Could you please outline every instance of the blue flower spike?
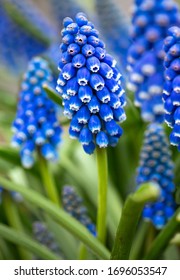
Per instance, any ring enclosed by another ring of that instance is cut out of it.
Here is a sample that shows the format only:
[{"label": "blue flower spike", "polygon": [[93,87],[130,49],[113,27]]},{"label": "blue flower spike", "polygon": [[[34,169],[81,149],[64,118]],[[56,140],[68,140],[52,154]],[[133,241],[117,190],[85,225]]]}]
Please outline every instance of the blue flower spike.
[{"label": "blue flower spike", "polygon": [[20,148],[20,153],[22,165],[26,168],[31,168],[34,163],[34,154],[37,149],[45,159],[53,161],[57,159],[58,155],[57,152],[57,148],[62,138],[60,138],[62,130],[59,124],[57,116],[57,106],[50,100],[49,100],[42,86],[46,84],[53,86],[51,72],[46,61],[39,57],[34,57],[29,63],[27,71],[24,76],[21,86],[21,90],[19,95],[19,99],[16,116],[12,126],[12,129],[14,133],[12,140],[12,146]]},{"label": "blue flower spike", "polygon": [[[99,38],[99,34],[92,23],[88,21],[87,16],[83,13],[78,13],[75,18],[75,22],[69,18],[65,18],[63,22],[64,26],[62,34],[62,41],[65,47],[61,48],[62,53],[59,65],[60,74],[57,83],[57,92],[62,96],[64,104],[64,114],[71,120],[69,132],[71,138],[79,140],[87,154],[92,154],[97,146],[101,148],[105,148],[109,146],[115,146],[122,134],[122,130],[118,123],[122,122],[127,118],[123,108],[126,104],[125,99],[125,93],[121,84],[121,74],[116,66],[116,60],[106,52],[104,43]],[[113,121],[113,125],[107,124]]]},{"label": "blue flower spike", "polygon": [[[16,0],[0,0],[0,16],[1,20],[0,29],[0,58],[1,64],[3,64],[16,75],[22,73],[30,59],[33,57],[41,54],[48,50],[49,45],[48,40],[53,40],[55,36],[55,32],[54,27],[48,20],[45,16],[31,0],[22,1]],[[5,9],[9,7],[16,9],[19,14],[19,17],[23,16],[33,27],[40,31],[46,41],[42,40],[39,40],[39,38],[34,36],[13,19],[11,17],[11,9],[10,13]]]},{"label": "blue flower spike", "polygon": [[164,87],[163,96],[165,116],[165,121],[168,126],[172,128],[172,131],[170,135],[170,144],[177,147],[180,152],[180,57],[180,47],[179,49],[180,43],[180,28],[176,26],[172,26],[168,31],[168,35],[164,42],[164,48],[166,55],[164,60],[164,64],[166,68],[165,75],[165,83]]},{"label": "blue flower spike", "polygon": [[[165,56],[165,52],[163,49],[163,41],[166,37],[168,33],[168,30],[171,26],[180,24],[180,15],[178,6],[174,1],[158,0],[160,1],[150,0],[146,0],[142,1],[136,0],[132,22],[131,36],[133,43],[129,49],[127,58],[128,62],[129,80],[128,87],[135,95],[135,105],[141,108],[141,115],[144,121],[149,122],[153,122],[155,121],[160,123],[164,121],[164,114],[162,97],[163,93],[164,79],[164,73],[163,60]],[[170,79],[174,77],[175,73],[172,67],[166,74]],[[167,37],[166,43],[167,48],[173,44],[171,38]],[[168,64],[171,57],[170,52],[166,58],[166,63]]]},{"label": "blue flower spike", "polygon": [[156,123],[154,123],[149,125],[145,133],[144,143],[141,151],[139,167],[137,171],[137,187],[143,183],[152,181],[157,183],[160,187],[161,191],[160,195],[157,201],[152,203],[148,203],[145,207],[143,211],[143,218],[148,221],[151,221],[156,229],[162,229],[174,213],[176,208],[176,204],[174,199],[173,194],[175,190],[175,186],[173,182],[174,174],[174,165],[171,158],[171,154],[168,141],[167,141],[165,133],[161,125]]},{"label": "blue flower spike", "polygon": [[94,224],[92,222],[87,213],[87,208],[83,205],[83,201],[80,196],[76,193],[73,187],[69,186],[65,186],[63,187],[62,198],[64,210],[81,223],[95,236],[96,236],[96,228]]},{"label": "blue flower spike", "polygon": [[39,221],[37,221],[33,223],[33,233],[36,240],[41,244],[45,246],[52,251],[58,256],[62,257],[63,255],[61,249],[56,241],[54,236],[52,232],[50,232],[46,225],[43,223]]}]

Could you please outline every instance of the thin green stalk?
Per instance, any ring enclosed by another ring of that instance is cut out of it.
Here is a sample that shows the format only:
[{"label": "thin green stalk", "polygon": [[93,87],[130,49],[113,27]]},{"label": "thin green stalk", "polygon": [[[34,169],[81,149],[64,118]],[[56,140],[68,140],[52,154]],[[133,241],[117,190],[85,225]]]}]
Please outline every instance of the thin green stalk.
[{"label": "thin green stalk", "polygon": [[47,161],[39,154],[39,163],[41,175],[46,192],[51,201],[55,203],[56,205],[60,206],[60,203],[59,194],[58,194],[54,179],[50,170],[49,170]]},{"label": "thin green stalk", "polygon": [[180,229],[180,208],[178,208],[178,209],[174,215],[167,224],[162,231],[161,231],[152,244],[150,249],[146,256],[145,257],[146,260],[154,260],[159,259],[161,255],[166,248],[169,243],[173,237]]},{"label": "thin green stalk", "polygon": [[87,258],[87,250],[85,246],[83,245],[85,244],[81,244],[80,246],[79,255],[79,260],[86,260]]},{"label": "thin green stalk", "polygon": [[29,251],[30,251],[36,255],[37,255],[43,259],[48,260],[57,260],[60,258],[57,256],[49,250],[49,249],[35,241],[29,237],[25,234],[11,228],[2,224],[0,224],[0,237],[1,237],[13,243],[23,247]]},{"label": "thin green stalk", "polygon": [[157,184],[150,182],[148,183],[142,184],[140,188],[133,194],[129,195],[126,201],[122,211],[122,214],[117,231],[113,249],[112,251],[111,258],[113,260],[125,260],[129,259],[129,256],[137,225],[143,208],[146,203],[153,200],[157,199],[159,195],[159,188]]},{"label": "thin green stalk", "polygon": [[0,177],[0,184],[4,186],[2,187],[10,191],[14,191],[18,192],[26,199],[34,205],[45,211],[48,214],[54,219],[63,227],[84,243],[87,247],[93,251],[95,255],[102,259],[109,259],[110,255],[109,251],[105,248],[105,246],[94,237],[82,224],[56,205],[48,200],[38,193],[32,190],[25,188],[25,187],[10,181],[2,177]]},{"label": "thin green stalk", "polygon": [[[24,229],[19,216],[18,210],[11,197],[9,193],[6,192],[3,196],[3,203],[6,215],[8,222],[8,223],[11,227],[15,229],[19,232],[24,232]],[[19,247],[18,249],[20,254],[22,258],[22,259],[27,260],[31,259],[32,257],[30,253],[22,248],[23,247]]]},{"label": "thin green stalk", "polygon": [[99,148],[97,147],[96,151],[97,159],[98,179],[98,204],[97,223],[97,236],[100,241],[104,244],[106,240],[106,235],[107,215],[107,194],[108,176],[107,157],[107,153],[106,149]]},{"label": "thin green stalk", "polygon": [[[85,192],[93,205],[96,206],[97,204],[97,180],[93,176],[93,175],[95,173],[95,169],[93,172],[94,162],[89,163],[91,162],[88,161],[88,168],[82,172],[80,174],[78,171],[85,167],[85,162],[83,166],[83,164],[78,164],[80,165],[75,164],[68,158],[62,155],[61,156],[60,166],[64,168],[64,170],[68,172],[72,177],[78,184],[81,189],[81,190],[86,191]],[[118,193],[110,181],[110,184],[108,190],[107,208],[108,210],[107,217],[108,229],[113,237],[114,238],[119,221],[119,217],[121,216],[122,206],[122,202],[120,198]],[[91,173],[86,171],[89,171],[89,166],[93,166],[91,168]],[[83,163],[86,160],[84,159]]]}]

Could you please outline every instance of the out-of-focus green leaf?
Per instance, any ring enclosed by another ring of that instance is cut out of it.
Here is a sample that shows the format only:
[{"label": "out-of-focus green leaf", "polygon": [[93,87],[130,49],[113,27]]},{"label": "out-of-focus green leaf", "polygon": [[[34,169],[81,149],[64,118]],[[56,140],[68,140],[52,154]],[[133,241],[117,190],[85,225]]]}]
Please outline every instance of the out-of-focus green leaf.
[{"label": "out-of-focus green leaf", "polygon": [[44,84],[43,87],[47,94],[50,99],[58,105],[62,107],[62,99],[57,93],[54,89],[46,84]]},{"label": "out-of-focus green leaf", "polygon": [[57,206],[41,195],[36,192],[23,187],[23,186],[15,184],[12,182],[4,178],[0,177],[0,184],[6,189],[10,191],[14,191],[18,192],[26,199],[34,205],[37,206],[42,209],[53,218],[62,226],[71,233],[84,243],[87,247],[93,251],[95,255],[102,259],[109,259],[110,254],[108,250],[87,230],[81,223],[73,218],[68,214]]},{"label": "out-of-focus green leaf", "polygon": [[9,227],[2,224],[0,224],[0,236],[5,239],[9,241],[25,248],[43,259],[48,260],[57,260],[60,258],[57,256],[44,246],[38,243],[25,234],[13,229],[9,228]]}]

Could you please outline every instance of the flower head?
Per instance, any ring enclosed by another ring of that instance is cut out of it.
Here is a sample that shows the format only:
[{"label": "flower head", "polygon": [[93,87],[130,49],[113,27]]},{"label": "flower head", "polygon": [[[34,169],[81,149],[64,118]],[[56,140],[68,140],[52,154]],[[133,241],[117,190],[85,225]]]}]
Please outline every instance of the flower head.
[{"label": "flower head", "polygon": [[133,43],[128,52],[129,87],[135,94],[135,104],[141,108],[142,118],[146,121],[153,121],[162,122],[164,119],[164,115],[162,98],[162,94],[164,82],[164,78],[163,59],[165,54],[163,50],[163,41],[167,34],[168,28],[176,24],[180,24],[180,13],[177,4],[172,1],[162,0],[149,0],[141,1],[137,0],[135,3],[134,16],[133,14],[132,25],[133,23],[131,38],[132,36]]},{"label": "flower head", "polygon": [[52,232],[50,232],[46,225],[43,223],[39,221],[33,223],[33,233],[36,240],[40,243],[45,246],[52,251],[57,255],[62,256],[62,252],[57,242],[56,241],[54,236]]},{"label": "flower head", "polygon": [[56,107],[54,103],[50,100],[48,98],[43,88],[44,83],[51,84],[52,79],[51,72],[46,61],[40,57],[36,57],[30,61],[26,74],[24,76],[20,91],[16,117],[13,123],[12,127],[14,132],[14,136],[12,140],[12,145],[20,148],[21,161],[24,167],[29,168],[33,165],[34,161],[33,154],[37,148],[41,154],[45,159],[50,160],[55,160],[57,157],[57,147],[60,142],[61,126],[60,128],[56,113]]},{"label": "flower head", "polygon": [[164,87],[163,96],[165,115],[165,121],[168,125],[168,126],[172,128],[172,131],[170,135],[170,143],[175,146],[178,146],[178,150],[180,151],[180,95],[180,57],[180,28],[175,26],[168,29],[168,35],[164,42],[164,48],[166,55],[164,60],[164,64],[166,68],[165,75],[165,83]]},{"label": "flower head", "polygon": [[157,182],[161,189],[161,193],[159,199],[155,202],[147,204],[144,209],[143,214],[144,219],[152,221],[152,222],[156,228],[161,229],[165,225],[168,220],[174,213],[176,206],[173,196],[173,192],[175,191],[175,187],[173,182],[174,174],[174,165],[171,158],[171,153],[169,149],[169,145],[162,127],[160,124],[154,123],[149,125],[145,133],[145,137],[143,146],[141,151],[140,162],[139,167],[137,171],[137,186],[145,182],[153,181]]},{"label": "flower head", "polygon": [[60,47],[62,52],[61,58],[59,64],[59,68],[60,72],[56,89],[63,99],[64,107],[64,114],[71,120],[69,132],[71,138],[78,139],[83,146],[85,152],[89,154],[93,153],[96,145],[103,149],[110,145],[115,146],[123,131],[117,122],[123,122],[126,117],[123,107],[126,103],[124,95],[124,91],[121,84],[121,74],[116,66],[116,62],[114,58],[106,52],[104,44],[99,38],[99,33],[83,13],[78,13],[75,18],[75,22],[70,18],[64,18],[64,28],[62,31],[62,43]]},{"label": "flower head", "polygon": [[123,13],[116,4],[114,0],[96,0],[95,2],[98,15],[99,25],[101,29],[103,35],[105,39],[108,44],[108,48],[113,52],[124,68],[126,67],[127,61],[126,56],[127,58],[127,51],[129,47],[130,43],[130,39],[128,35],[129,31],[128,29],[129,27],[129,23],[126,16]]},{"label": "flower head", "polygon": [[62,196],[63,206],[65,211],[67,212],[85,226],[92,234],[96,236],[96,230],[95,226],[92,222],[87,213],[87,208],[83,205],[83,201],[80,196],[77,195],[73,187],[68,186],[64,186]]}]

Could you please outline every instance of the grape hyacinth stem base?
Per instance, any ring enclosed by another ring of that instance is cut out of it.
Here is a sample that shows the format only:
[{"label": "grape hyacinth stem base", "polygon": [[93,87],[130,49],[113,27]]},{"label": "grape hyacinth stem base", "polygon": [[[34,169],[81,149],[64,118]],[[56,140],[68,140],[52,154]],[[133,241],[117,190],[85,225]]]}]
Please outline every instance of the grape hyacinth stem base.
[{"label": "grape hyacinth stem base", "polygon": [[97,224],[97,235],[99,240],[103,243],[105,243],[106,237],[106,222],[107,212],[107,195],[108,175],[108,170],[107,157],[107,153],[106,149],[98,148],[97,146],[96,152],[97,158],[98,178],[98,205]]},{"label": "grape hyacinth stem base", "polygon": [[54,179],[48,167],[48,163],[47,162],[39,153],[39,160],[41,176],[43,181],[44,186],[46,190],[46,192],[51,201],[55,203],[56,205],[60,206],[59,195],[56,188],[55,184]]},{"label": "grape hyacinth stem base", "polygon": [[111,258],[113,260],[128,260],[136,228],[143,208],[145,204],[149,201],[155,200],[158,198],[159,194],[159,188],[157,184],[150,182],[148,183],[142,184],[140,188],[133,194],[129,195],[124,205],[122,213],[117,231],[113,249],[112,251]]}]

